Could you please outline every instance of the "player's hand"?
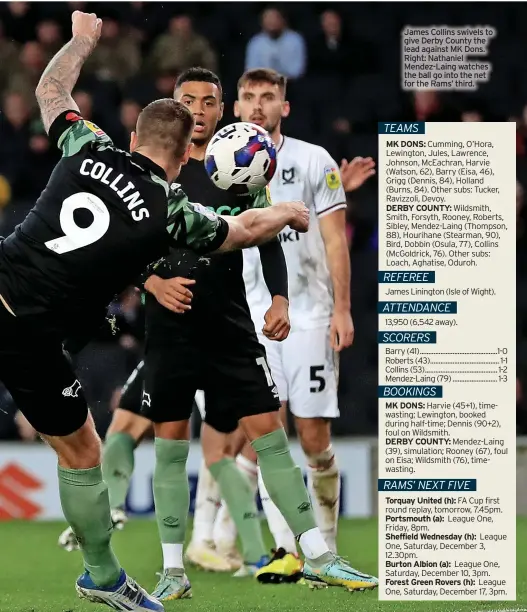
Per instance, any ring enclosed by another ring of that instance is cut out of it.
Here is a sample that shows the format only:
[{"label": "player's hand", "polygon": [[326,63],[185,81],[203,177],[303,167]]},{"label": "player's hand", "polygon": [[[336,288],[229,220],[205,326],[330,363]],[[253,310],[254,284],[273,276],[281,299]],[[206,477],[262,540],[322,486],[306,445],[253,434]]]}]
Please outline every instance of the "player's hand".
[{"label": "player's hand", "polygon": [[354,338],[354,324],[350,312],[347,310],[335,311],[333,314],[330,327],[330,341],[332,349],[338,352],[352,345]]},{"label": "player's hand", "polygon": [[288,337],[290,330],[290,324],[288,310],[289,301],[282,296],[274,296],[270,307],[264,316],[265,324],[262,330],[263,334],[270,340],[277,341],[283,341]]},{"label": "player's hand", "polygon": [[292,230],[304,233],[308,231],[309,223],[309,210],[302,201],[296,201],[286,203],[291,213],[291,219],[288,224]]},{"label": "player's hand", "polygon": [[340,168],[341,179],[345,192],[350,192],[355,190],[362,186],[366,181],[368,179],[375,174],[375,161],[370,157],[367,158],[357,157],[350,162],[345,159],[342,160]]},{"label": "player's hand", "polygon": [[195,280],[188,279],[181,277],[177,277],[169,279],[163,279],[155,275],[151,275],[145,283],[145,288],[148,292],[152,293],[158,302],[167,309],[179,314],[183,313],[191,309],[191,302],[193,294],[187,287],[195,284]]},{"label": "player's hand", "polygon": [[72,15],[72,31],[73,37],[79,36],[80,37],[91,38],[95,46],[100,37],[102,28],[102,19],[98,18],[94,13],[86,13],[79,11],[74,11]]}]

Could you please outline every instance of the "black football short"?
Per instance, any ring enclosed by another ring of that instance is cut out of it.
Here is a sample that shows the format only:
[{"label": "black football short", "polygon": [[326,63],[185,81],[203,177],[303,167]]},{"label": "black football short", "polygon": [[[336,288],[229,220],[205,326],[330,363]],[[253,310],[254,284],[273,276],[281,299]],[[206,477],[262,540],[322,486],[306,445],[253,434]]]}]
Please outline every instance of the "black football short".
[{"label": "black football short", "polygon": [[[196,390],[203,389],[205,396],[205,422],[221,433],[230,433],[236,429],[241,418],[252,415],[276,411],[280,408],[277,390],[268,367],[264,348],[258,344],[249,352],[222,348],[216,351],[209,347],[205,350],[198,345],[177,342],[170,346],[146,347],[144,362],[144,387],[141,399],[141,414],[156,423],[186,420],[191,416]],[[121,407],[129,401],[125,398],[121,403]],[[135,381],[128,388],[131,394]]]},{"label": "black football short", "polygon": [[53,330],[53,326],[45,316],[36,315],[32,316],[14,317],[0,304],[0,379],[10,393],[17,407],[39,433],[54,436],[64,436],[75,432],[85,423],[88,413],[87,404],[79,381],[75,374],[69,358],[63,350],[61,334]]}]

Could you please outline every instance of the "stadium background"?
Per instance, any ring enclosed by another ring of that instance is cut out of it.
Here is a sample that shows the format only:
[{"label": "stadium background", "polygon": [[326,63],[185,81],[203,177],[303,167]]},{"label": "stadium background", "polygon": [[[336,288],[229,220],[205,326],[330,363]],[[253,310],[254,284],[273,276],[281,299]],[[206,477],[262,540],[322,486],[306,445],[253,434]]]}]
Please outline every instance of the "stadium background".
[{"label": "stadium background", "polygon": [[[269,66],[289,76],[288,98],[293,106],[291,116],[284,124],[284,133],[325,146],[338,161],[358,155],[377,157],[376,121],[384,120],[467,121],[503,120],[517,123],[518,374],[517,379],[517,420],[519,436],[527,433],[527,316],[527,242],[524,191],[527,186],[527,6],[523,3],[279,3],[282,15],[270,9],[263,3],[196,2],[192,3],[125,2],[113,3],[56,2],[36,3],[14,2],[0,4],[0,235],[7,235],[25,216],[40,193],[59,155],[50,147],[40,121],[33,91],[46,62],[70,36],[70,13],[76,9],[96,12],[105,20],[101,42],[83,70],[74,94],[83,116],[102,126],[120,147],[125,148],[141,107],[155,98],[170,96],[179,71],[197,64],[218,71],[224,86],[225,124],[233,121],[232,108],[236,93],[236,81],[246,67]],[[377,185],[375,177],[348,199],[348,232],[353,269],[352,307],[356,330],[355,345],[342,354],[340,374],[341,417],[333,427],[343,453],[356,452],[355,469],[360,465],[360,482],[347,483],[350,493],[345,495],[346,515],[365,516],[375,512],[375,495],[370,490],[367,503],[350,506],[375,480],[375,438],[377,431],[376,269]],[[493,68],[491,80],[474,93],[408,93],[400,91],[400,32],[404,25],[492,25],[499,31],[488,52]],[[81,355],[79,375],[84,385],[101,435],[106,431],[122,385],[140,357],[143,337],[142,314],[139,297],[132,288],[111,305],[110,314],[115,316],[117,332],[108,326]],[[7,471],[14,480],[25,478],[15,471],[31,472],[47,451],[38,441],[35,447],[15,445],[17,441],[34,442],[33,436],[0,384],[0,440],[12,443],[0,445],[0,476]],[[273,31],[282,46],[282,54],[275,53],[269,38],[252,39],[263,30]],[[139,494],[138,512],[145,510],[145,498]],[[194,434],[199,432],[199,418],[196,414]],[[138,487],[146,487],[147,472]]]}]

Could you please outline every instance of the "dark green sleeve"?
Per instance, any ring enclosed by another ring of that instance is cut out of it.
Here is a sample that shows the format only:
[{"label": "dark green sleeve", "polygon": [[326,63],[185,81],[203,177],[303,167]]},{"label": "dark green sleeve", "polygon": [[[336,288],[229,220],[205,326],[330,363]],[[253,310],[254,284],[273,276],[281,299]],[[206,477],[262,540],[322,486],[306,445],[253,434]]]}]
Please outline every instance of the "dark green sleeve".
[{"label": "dark green sleeve", "polygon": [[86,145],[93,142],[99,143],[103,146],[112,146],[112,142],[110,138],[104,131],[94,124],[82,118],[77,111],[66,111],[58,116],[50,127],[49,136],[51,140],[63,153],[63,157],[70,157],[76,154]]},{"label": "dark green sleeve", "polygon": [[267,185],[265,188],[259,191],[252,195],[252,199],[251,208],[265,208],[271,206],[272,204],[269,187]]},{"label": "dark green sleeve", "polygon": [[226,239],[228,232],[228,223],[214,212],[199,204],[190,202],[184,192],[180,189],[175,190],[171,188],[169,195],[168,214],[168,230],[173,239],[174,246],[190,249],[199,253],[211,252],[217,250]]}]

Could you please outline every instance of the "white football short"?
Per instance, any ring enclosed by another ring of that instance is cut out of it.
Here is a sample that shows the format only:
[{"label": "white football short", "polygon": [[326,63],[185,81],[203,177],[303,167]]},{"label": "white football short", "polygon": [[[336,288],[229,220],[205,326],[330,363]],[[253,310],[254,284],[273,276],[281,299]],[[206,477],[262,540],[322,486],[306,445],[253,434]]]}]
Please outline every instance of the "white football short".
[{"label": "white football short", "polygon": [[292,332],[284,342],[271,341],[259,334],[259,340],[265,347],[273,379],[278,389],[280,401],[288,401],[290,410],[294,416],[302,418],[336,418],[340,415],[337,396],[338,382],[338,354],[331,349],[329,327]]}]

